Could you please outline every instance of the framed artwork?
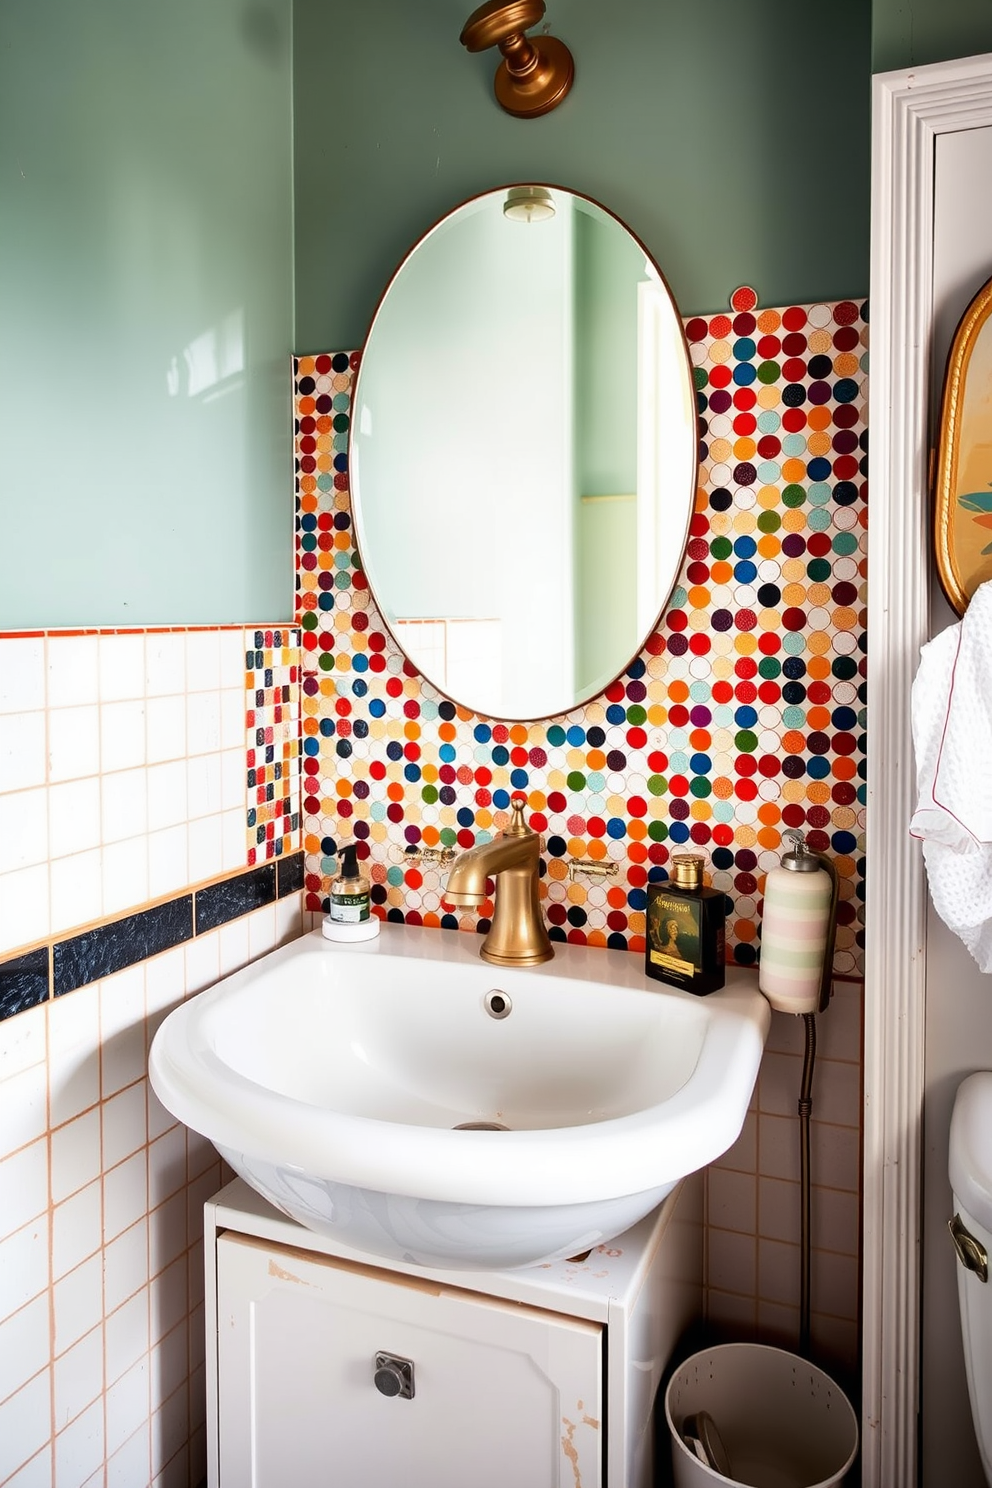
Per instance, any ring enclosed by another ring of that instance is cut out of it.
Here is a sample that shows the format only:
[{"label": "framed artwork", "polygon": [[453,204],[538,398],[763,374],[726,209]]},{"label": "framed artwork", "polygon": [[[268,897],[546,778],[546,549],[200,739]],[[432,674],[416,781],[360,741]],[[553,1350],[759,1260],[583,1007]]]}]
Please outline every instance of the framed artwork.
[{"label": "framed artwork", "polygon": [[941,406],[935,477],[935,553],[940,583],[957,614],[962,616],[977,586],[992,577],[992,278],[973,299],[958,325],[948,358]]}]

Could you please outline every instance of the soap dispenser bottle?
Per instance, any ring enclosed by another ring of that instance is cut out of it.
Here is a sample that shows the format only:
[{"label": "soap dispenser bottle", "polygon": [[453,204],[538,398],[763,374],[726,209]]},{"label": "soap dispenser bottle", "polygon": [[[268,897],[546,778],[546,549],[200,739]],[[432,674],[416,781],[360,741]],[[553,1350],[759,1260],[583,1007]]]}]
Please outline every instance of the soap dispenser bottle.
[{"label": "soap dispenser bottle", "polygon": [[357,844],[351,843],[342,848],[338,875],[331,882],[329,900],[329,911],[323,922],[323,933],[327,939],[349,941],[372,939],[379,933],[379,919],[371,914],[371,893],[369,880],[360,873],[357,860]]},{"label": "soap dispenser bottle", "polygon": [[838,882],[832,862],[807,848],[803,833],[794,830],[784,833],[795,845],[767,875],[764,893],[758,985],[774,1009],[795,1014],[812,1014],[825,1007],[829,992]]}]

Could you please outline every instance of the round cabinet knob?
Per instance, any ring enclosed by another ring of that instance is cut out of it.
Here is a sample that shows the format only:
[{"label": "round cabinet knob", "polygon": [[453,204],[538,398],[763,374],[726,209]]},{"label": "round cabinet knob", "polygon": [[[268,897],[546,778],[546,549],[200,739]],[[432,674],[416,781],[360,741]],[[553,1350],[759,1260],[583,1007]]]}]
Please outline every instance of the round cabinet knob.
[{"label": "round cabinet knob", "polygon": [[381,1394],[391,1397],[399,1394],[403,1388],[403,1380],[399,1370],[392,1364],[382,1366],[376,1370],[374,1377],[375,1386]]},{"label": "round cabinet knob", "polygon": [[414,1367],[412,1361],[385,1353],[377,1353],[375,1357],[373,1381],[377,1390],[386,1397],[399,1397],[412,1400],[414,1393]]}]

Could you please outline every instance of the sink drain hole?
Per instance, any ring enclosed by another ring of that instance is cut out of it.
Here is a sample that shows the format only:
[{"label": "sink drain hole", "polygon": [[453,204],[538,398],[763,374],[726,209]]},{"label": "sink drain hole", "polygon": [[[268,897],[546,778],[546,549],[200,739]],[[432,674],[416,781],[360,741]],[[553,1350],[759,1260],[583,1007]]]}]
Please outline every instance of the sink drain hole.
[{"label": "sink drain hole", "polygon": [[501,1020],[509,1016],[512,1009],[512,1001],[506,993],[499,989],[491,989],[484,998],[484,1005],[488,1014],[495,1019]]},{"label": "sink drain hole", "polygon": [[498,1122],[486,1121],[473,1121],[458,1124],[451,1129],[457,1131],[484,1131],[505,1132],[510,1130],[510,1128]]}]

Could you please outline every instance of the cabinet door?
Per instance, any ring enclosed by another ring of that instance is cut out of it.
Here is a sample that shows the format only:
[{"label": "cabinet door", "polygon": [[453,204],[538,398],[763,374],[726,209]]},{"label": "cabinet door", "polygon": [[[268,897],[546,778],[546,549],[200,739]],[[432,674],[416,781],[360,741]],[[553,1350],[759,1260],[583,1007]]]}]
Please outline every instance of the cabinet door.
[{"label": "cabinet door", "polygon": [[[218,1387],[220,1488],[485,1488],[599,1488],[603,1481],[602,1328],[586,1322],[227,1234],[218,1239]],[[376,1354],[382,1352],[413,1361],[414,1398],[382,1395],[373,1382]]]}]

